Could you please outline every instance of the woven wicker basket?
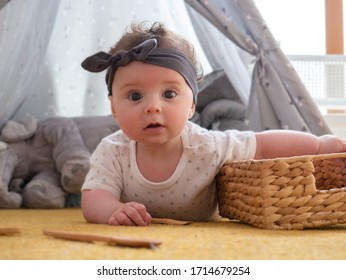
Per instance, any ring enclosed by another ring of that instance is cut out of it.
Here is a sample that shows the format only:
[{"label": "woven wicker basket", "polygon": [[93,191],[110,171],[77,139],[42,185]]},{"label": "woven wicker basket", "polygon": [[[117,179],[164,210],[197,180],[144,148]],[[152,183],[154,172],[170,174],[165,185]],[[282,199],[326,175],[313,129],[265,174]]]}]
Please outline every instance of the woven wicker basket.
[{"label": "woven wicker basket", "polygon": [[285,158],[279,158],[271,160],[256,160],[232,162],[227,162],[223,167],[217,177],[218,196],[220,215],[227,218],[239,220],[259,228],[268,229],[297,229],[312,228],[346,222],[346,153],[334,154]]}]

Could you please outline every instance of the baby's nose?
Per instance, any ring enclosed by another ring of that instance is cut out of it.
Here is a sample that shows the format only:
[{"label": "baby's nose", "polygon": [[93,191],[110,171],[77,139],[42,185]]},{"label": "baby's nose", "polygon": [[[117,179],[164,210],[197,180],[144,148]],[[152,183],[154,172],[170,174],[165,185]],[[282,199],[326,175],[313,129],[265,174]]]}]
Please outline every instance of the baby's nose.
[{"label": "baby's nose", "polygon": [[157,113],[161,112],[162,108],[161,100],[158,99],[160,98],[150,98],[147,102],[145,110],[146,113]]}]

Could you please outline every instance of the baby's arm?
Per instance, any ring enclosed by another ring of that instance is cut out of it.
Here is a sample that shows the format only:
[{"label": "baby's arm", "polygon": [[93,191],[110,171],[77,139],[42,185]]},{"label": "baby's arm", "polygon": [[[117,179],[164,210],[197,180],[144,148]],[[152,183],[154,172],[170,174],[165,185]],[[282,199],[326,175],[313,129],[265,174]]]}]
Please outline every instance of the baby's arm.
[{"label": "baby's arm", "polygon": [[81,201],[83,214],[85,219],[89,222],[94,223],[101,223],[113,225],[125,225],[129,226],[134,225],[143,226],[148,225],[151,221],[151,216],[146,210],[144,205],[136,202],[122,203],[108,191],[97,189],[93,190],[82,190],[82,197]]},{"label": "baby's arm", "polygon": [[255,159],[260,159],[282,157],[286,157],[304,155],[308,155],[332,153],[346,152],[346,142],[335,136],[331,135],[326,135],[318,137],[312,134],[295,131],[277,130],[270,130],[262,132],[256,134],[257,147],[256,150]]}]

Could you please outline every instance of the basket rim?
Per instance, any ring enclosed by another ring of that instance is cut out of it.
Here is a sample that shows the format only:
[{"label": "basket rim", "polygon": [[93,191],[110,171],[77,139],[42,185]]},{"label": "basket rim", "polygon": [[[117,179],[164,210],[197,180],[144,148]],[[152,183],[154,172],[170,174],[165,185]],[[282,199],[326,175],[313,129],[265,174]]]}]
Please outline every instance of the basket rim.
[{"label": "basket rim", "polygon": [[291,163],[297,161],[306,161],[321,160],[325,159],[342,158],[346,158],[346,152],[341,152],[339,153],[318,154],[314,155],[304,155],[300,156],[284,157],[271,158],[263,159],[255,159],[235,160],[228,160],[224,163],[242,163],[247,162],[256,163],[276,161],[283,161]]}]

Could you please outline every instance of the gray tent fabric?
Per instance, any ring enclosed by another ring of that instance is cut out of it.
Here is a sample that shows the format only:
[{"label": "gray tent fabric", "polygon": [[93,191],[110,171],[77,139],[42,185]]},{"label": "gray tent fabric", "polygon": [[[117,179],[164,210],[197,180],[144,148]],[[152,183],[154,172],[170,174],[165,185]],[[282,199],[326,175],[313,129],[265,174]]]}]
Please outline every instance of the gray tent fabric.
[{"label": "gray tent fabric", "polygon": [[0,128],[2,128],[8,120],[10,120],[23,103],[37,81],[40,74],[40,67],[45,61],[44,57],[49,44],[49,39],[54,27],[54,23],[59,6],[59,1],[16,1],[12,0],[0,9],[0,16],[1,20],[0,27],[0,105]]},{"label": "gray tent fabric", "polygon": [[316,135],[331,134],[331,131],[309,93],[291,64],[287,57],[282,51],[270,31],[255,4],[252,0],[185,0],[187,7],[191,7],[212,24],[221,32],[240,48],[253,55],[255,62],[254,68],[252,74],[252,80],[250,92],[250,96],[247,109],[248,111],[247,117],[248,129],[259,131],[273,129],[286,129],[309,132]]}]

